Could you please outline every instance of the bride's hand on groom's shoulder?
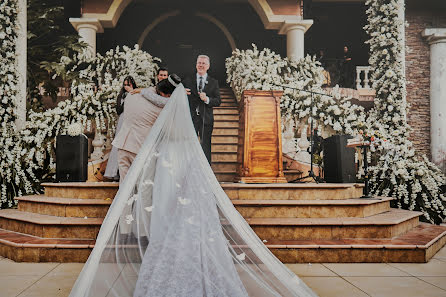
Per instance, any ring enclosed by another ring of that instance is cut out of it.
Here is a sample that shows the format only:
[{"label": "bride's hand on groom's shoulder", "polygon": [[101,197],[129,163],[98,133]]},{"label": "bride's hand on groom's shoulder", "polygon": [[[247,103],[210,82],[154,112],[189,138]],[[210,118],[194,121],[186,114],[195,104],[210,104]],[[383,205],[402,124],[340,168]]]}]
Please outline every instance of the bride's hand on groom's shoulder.
[{"label": "bride's hand on groom's shoulder", "polygon": [[130,91],[130,94],[136,94],[141,92],[141,88],[136,88],[138,89],[134,89]]}]

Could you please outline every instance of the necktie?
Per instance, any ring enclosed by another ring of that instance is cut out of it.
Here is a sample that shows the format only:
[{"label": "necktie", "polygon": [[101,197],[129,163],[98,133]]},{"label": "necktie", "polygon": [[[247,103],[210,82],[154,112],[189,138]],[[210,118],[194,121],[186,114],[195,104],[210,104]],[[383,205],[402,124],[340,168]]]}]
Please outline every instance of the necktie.
[{"label": "necktie", "polygon": [[202,92],[203,88],[203,77],[201,76],[199,76],[199,84],[198,91],[201,92]]}]

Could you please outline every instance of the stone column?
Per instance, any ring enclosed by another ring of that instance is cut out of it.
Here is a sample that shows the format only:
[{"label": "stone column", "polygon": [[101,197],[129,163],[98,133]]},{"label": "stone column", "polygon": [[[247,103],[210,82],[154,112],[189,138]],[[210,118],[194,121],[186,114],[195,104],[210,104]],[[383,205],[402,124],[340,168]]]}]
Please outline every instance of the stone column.
[{"label": "stone column", "polygon": [[18,0],[18,19],[19,29],[17,41],[16,46],[17,64],[18,76],[18,89],[16,107],[16,116],[17,114],[16,124],[17,128],[21,130],[25,126],[26,118],[26,107],[27,87],[26,83],[27,71],[27,5],[26,0]]},{"label": "stone column", "polygon": [[287,57],[293,60],[297,60],[304,57],[304,34],[313,23],[313,20],[301,20],[297,21],[285,21],[280,28],[279,33],[283,35],[286,34],[287,38]]},{"label": "stone column", "polygon": [[104,31],[102,26],[98,19],[92,18],[70,18],[69,21],[78,32],[80,36],[80,40],[85,42],[89,45],[89,49],[94,57],[96,53],[96,33],[103,33]]},{"label": "stone column", "polygon": [[431,127],[431,147],[432,161],[439,166],[444,173],[446,169],[446,98],[446,28],[430,28],[424,30],[422,34],[430,44],[430,105]]}]

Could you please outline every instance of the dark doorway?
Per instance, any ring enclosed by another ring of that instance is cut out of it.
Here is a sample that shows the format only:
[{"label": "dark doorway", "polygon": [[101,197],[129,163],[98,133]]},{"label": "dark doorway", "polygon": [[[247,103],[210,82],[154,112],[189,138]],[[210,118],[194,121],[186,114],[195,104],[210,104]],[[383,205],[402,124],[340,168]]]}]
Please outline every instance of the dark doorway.
[{"label": "dark doorway", "polygon": [[306,52],[317,55],[320,50],[324,50],[327,67],[330,73],[333,86],[339,79],[339,72],[343,59],[343,49],[344,45],[348,46],[350,52],[352,57],[352,62],[354,66],[368,66],[369,46],[365,43],[369,38],[363,27],[367,24],[366,7],[365,3],[351,2],[338,2],[334,3],[318,1],[310,1],[311,5],[306,14],[308,18],[312,18],[314,22],[305,35],[305,44]]},{"label": "dark doorway", "polygon": [[224,85],[226,77],[225,60],[227,57],[231,56],[232,50],[226,37],[220,29],[216,25],[205,19],[195,16],[181,14],[177,16],[171,17],[159,24],[147,35],[142,46],[142,49],[163,60],[162,64],[167,66],[170,72],[178,74],[183,77],[194,73],[196,60],[197,56],[201,54],[209,55],[211,61],[211,66],[209,72],[211,76],[219,80],[220,85]]}]

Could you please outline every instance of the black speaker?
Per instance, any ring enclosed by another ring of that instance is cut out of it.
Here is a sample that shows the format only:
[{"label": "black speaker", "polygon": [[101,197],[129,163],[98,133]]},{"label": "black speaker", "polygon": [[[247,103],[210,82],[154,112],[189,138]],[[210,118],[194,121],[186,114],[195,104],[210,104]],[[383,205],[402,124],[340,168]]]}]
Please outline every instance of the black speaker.
[{"label": "black speaker", "polygon": [[331,183],[352,183],[356,182],[355,153],[355,148],[346,148],[347,140],[353,136],[343,135],[334,135],[324,140],[323,150],[324,166],[324,181]]},{"label": "black speaker", "polygon": [[81,16],[81,0],[64,0],[63,2],[64,10],[64,14],[65,18],[80,18]]},{"label": "black speaker", "polygon": [[88,139],[83,135],[76,136],[62,135],[58,135],[56,139],[56,180],[59,182],[86,182],[88,175]]}]

